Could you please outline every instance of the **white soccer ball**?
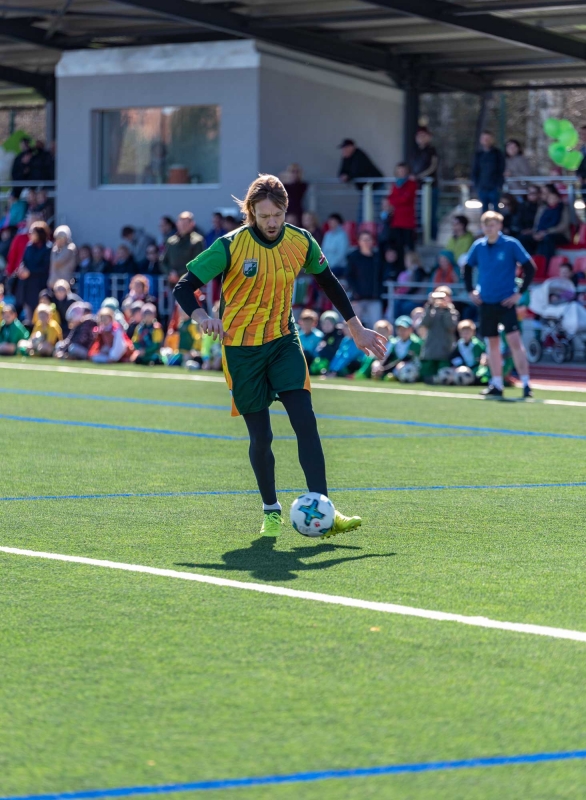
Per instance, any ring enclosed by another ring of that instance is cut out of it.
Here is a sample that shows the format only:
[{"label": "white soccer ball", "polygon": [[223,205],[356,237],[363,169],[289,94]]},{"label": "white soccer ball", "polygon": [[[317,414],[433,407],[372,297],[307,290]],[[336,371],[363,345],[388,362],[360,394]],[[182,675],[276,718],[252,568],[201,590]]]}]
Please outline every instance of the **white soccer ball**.
[{"label": "white soccer ball", "polygon": [[470,368],[466,366],[460,366],[455,370],[454,379],[454,384],[461,386],[469,386],[473,384],[475,380],[474,374]]},{"label": "white soccer ball", "polygon": [[419,370],[414,362],[407,362],[395,371],[395,374],[398,380],[403,383],[412,383],[418,380],[419,374]]},{"label": "white soccer ball", "polygon": [[316,538],[329,531],[334,524],[335,510],[332,502],[324,495],[313,492],[309,492],[293,501],[290,512],[290,518],[292,525],[296,531],[305,536]]},{"label": "white soccer ball", "polygon": [[455,370],[451,367],[442,367],[438,372],[435,378],[435,383],[442,385],[448,385],[454,383],[454,376]]}]

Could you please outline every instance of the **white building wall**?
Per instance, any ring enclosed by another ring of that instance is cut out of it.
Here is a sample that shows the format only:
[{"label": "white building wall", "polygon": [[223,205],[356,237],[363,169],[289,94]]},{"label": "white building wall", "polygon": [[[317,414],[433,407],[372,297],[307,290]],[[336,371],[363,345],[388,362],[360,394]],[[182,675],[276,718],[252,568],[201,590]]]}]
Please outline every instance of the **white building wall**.
[{"label": "white building wall", "polygon": [[[233,206],[230,195],[242,196],[249,182],[261,171],[280,173],[292,160],[301,163],[309,180],[336,179],[340,155],[337,147],[343,137],[353,137],[387,175],[401,155],[403,95],[385,77],[246,40],[242,41],[111,49],[65,53],[58,66],[57,119],[57,221],[71,226],[76,243],[89,242],[117,246],[121,225],[132,224],[155,234],[160,215],[175,215],[185,209],[192,210],[200,227],[207,229],[213,208]],[[216,104],[221,106],[220,179],[218,186],[97,186],[97,146],[96,111],[110,108]]]},{"label": "white building wall", "polygon": [[[230,194],[241,195],[259,170],[258,54],[251,42],[243,41],[75,52],[64,54],[58,67],[57,140],[58,222],[71,225],[76,243],[99,242],[115,247],[120,241],[120,228],[125,224],[142,227],[155,235],[160,215],[174,216],[184,210],[192,210],[201,229],[207,230],[213,208],[234,206]],[[94,111],[133,107],[216,104],[221,107],[220,148],[220,183],[211,187],[194,185],[101,187],[96,184],[98,142]]]}]

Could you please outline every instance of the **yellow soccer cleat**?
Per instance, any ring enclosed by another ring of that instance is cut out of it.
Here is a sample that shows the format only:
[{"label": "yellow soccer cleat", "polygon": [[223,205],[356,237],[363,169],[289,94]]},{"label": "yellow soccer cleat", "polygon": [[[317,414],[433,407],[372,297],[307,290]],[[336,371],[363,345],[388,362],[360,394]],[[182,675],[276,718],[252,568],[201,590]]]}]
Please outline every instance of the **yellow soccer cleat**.
[{"label": "yellow soccer cleat", "polygon": [[281,515],[278,511],[272,511],[264,514],[264,518],[260,533],[262,536],[277,537],[281,534],[284,521]]},{"label": "yellow soccer cleat", "polygon": [[347,517],[336,510],[333,527],[319,538],[326,539],[359,528],[362,524],[362,520],[359,516]]}]

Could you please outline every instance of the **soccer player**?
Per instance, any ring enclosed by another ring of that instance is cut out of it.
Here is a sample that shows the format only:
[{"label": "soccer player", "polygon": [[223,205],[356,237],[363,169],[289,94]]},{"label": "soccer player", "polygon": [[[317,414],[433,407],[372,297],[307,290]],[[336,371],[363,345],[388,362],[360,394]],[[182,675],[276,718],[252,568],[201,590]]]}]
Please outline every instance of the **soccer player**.
[{"label": "soccer player", "polygon": [[[473,244],[468,254],[464,274],[466,288],[472,300],[479,308],[480,329],[482,335],[488,339],[488,357],[491,374],[490,386],[481,392],[486,398],[503,398],[502,358],[499,337],[499,324],[503,325],[506,338],[511,350],[516,369],[522,381],[524,399],[533,397],[529,381],[529,366],[518,323],[516,307],[522,295],[530,285],[535,273],[535,265],[530,256],[517,239],[502,234],[503,215],[489,210],[481,216],[481,225],[484,236]],[[517,289],[516,272],[518,264],[521,268],[524,277],[521,286]],[[473,289],[472,267],[478,267],[478,285]]]},{"label": "soccer player", "polygon": [[[232,416],[243,415],[250,437],[249,455],[263,502],[264,514],[261,535],[279,536],[283,522],[275,488],[275,460],[271,449],[272,433],[268,408],[277,397],[282,402],[298,440],[299,460],[305,475],[309,491],[327,495],[325,462],[311,400],[309,375],[291,312],[292,292],[295,279],[303,268],[313,276],[346,321],[359,349],[383,359],[387,342],[384,337],[364,327],[356,316],[345,292],[331,271],[318,244],[308,231],[284,222],[289,199],[281,181],[273,175],[262,175],[251,184],[243,201],[238,201],[246,219],[243,226],[221,237],[186,266],[188,271],[177,283],[174,294],[179,304],[205,332],[222,341],[225,377],[232,394]],[[223,275],[220,319],[211,319],[193,293],[218,275]],[[361,525],[360,517],[347,517],[336,511],[334,527],[325,537],[355,529]]]}]

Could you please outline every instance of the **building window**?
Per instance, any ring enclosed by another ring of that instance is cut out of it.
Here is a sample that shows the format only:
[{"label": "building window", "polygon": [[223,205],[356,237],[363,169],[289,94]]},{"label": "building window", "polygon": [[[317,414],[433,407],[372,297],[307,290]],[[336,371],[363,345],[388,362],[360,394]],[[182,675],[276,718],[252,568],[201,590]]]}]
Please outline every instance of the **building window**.
[{"label": "building window", "polygon": [[219,182],[219,159],[220,107],[215,105],[200,106],[120,109],[99,112],[100,147],[99,158],[99,181],[100,185],[163,184],[214,184]]}]

